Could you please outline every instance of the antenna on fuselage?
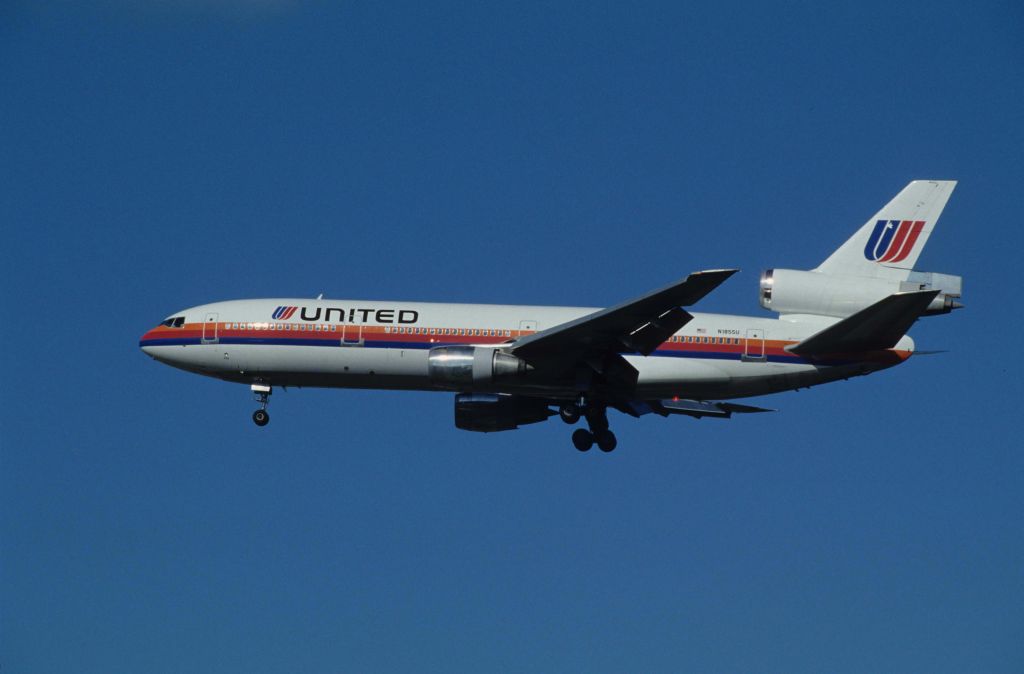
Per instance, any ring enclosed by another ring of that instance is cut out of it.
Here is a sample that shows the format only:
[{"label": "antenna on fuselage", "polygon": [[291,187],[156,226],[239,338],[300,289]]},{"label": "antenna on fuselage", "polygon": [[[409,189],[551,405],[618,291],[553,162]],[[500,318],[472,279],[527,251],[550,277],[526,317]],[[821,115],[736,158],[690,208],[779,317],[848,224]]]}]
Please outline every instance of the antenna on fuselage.
[{"label": "antenna on fuselage", "polygon": [[322,300],[323,296],[323,293],[319,293],[316,299],[318,300]]}]

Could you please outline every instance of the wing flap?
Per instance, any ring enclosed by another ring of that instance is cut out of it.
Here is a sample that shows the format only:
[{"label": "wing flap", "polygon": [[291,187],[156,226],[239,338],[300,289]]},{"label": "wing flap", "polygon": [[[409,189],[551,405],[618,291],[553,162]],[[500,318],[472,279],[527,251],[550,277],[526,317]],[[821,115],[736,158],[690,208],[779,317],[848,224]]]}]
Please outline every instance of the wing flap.
[{"label": "wing flap", "polygon": [[904,336],[911,326],[924,312],[940,291],[929,290],[894,294],[826,328],[795,345],[786,348],[790,352],[803,356],[811,356],[840,353],[851,353],[890,349]]}]

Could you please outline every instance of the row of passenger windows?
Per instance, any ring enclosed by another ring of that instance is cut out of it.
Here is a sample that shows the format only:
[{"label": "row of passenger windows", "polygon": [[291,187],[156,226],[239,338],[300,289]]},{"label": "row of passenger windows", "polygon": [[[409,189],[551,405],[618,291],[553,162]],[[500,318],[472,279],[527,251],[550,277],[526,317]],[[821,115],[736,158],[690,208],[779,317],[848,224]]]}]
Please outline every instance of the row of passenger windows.
[{"label": "row of passenger windows", "polygon": [[[511,330],[489,329],[442,328],[435,328],[396,326],[384,326],[384,332],[395,334],[438,335],[477,337],[511,336]],[[223,329],[240,330],[249,330],[337,332],[339,326],[334,324],[248,323],[223,323]],[[698,336],[674,336],[669,339],[669,343],[694,343],[728,345],[740,345],[741,338]],[[177,317],[162,321],[161,325],[178,328],[183,326],[185,317]],[[353,328],[362,327],[353,325]]]},{"label": "row of passenger windows", "polygon": [[[511,336],[511,330],[485,329],[437,328],[407,327],[398,327],[384,326],[384,332],[395,334],[445,335],[458,336]],[[223,323],[223,329],[228,330],[312,331],[321,332],[338,332],[338,325],[330,324],[319,324],[263,323]],[[363,326],[352,325],[351,328],[358,328]]]},{"label": "row of passenger windows", "polygon": [[241,330],[299,331],[337,332],[338,325],[318,324],[263,323],[224,323],[222,329]]},{"label": "row of passenger windows", "polygon": [[712,344],[739,345],[741,341],[739,338],[710,337],[706,336],[674,336],[668,341],[675,343],[695,343]]},{"label": "row of passenger windows", "polygon": [[384,326],[384,333],[401,334],[419,334],[465,336],[511,336],[511,330],[487,329],[438,328],[423,328],[398,326],[396,327]]}]

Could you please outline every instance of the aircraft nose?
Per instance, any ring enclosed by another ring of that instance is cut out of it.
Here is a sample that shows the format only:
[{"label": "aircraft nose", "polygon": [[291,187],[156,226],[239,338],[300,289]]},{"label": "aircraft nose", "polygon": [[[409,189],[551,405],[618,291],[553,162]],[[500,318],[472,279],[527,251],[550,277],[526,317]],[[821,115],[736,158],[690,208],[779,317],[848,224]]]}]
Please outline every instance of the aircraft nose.
[{"label": "aircraft nose", "polygon": [[153,330],[149,330],[139,337],[139,347],[144,353],[150,356],[154,356],[154,348],[152,340],[153,336]]}]

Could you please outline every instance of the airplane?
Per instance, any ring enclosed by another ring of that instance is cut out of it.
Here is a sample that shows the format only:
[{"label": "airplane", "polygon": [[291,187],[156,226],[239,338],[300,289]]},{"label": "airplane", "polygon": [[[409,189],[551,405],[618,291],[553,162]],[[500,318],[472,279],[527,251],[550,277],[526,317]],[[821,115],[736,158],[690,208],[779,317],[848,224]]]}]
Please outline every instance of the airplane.
[{"label": "airplane", "polygon": [[453,391],[455,427],[478,432],[506,431],[559,416],[567,424],[587,423],[571,434],[577,450],[614,451],[618,442],[608,423],[609,408],[634,417],[646,415],[722,418],[771,410],[729,401],[797,389],[872,373],[905,362],[916,350],[907,331],[919,317],[944,314],[961,307],[962,277],[914,270],[914,266],[957,182],[915,179],[814,270],[769,269],[760,275],[760,306],[779,315],[771,318],[699,313],[687,311],[738,270],[701,270],[659,289],[605,309],[564,307],[315,299],[250,299],[203,304],[174,313],[141,336],[140,349],[155,360],[190,372],[248,385],[260,407],[251,416],[259,427],[269,423],[268,403],[274,387],[315,387]]}]

